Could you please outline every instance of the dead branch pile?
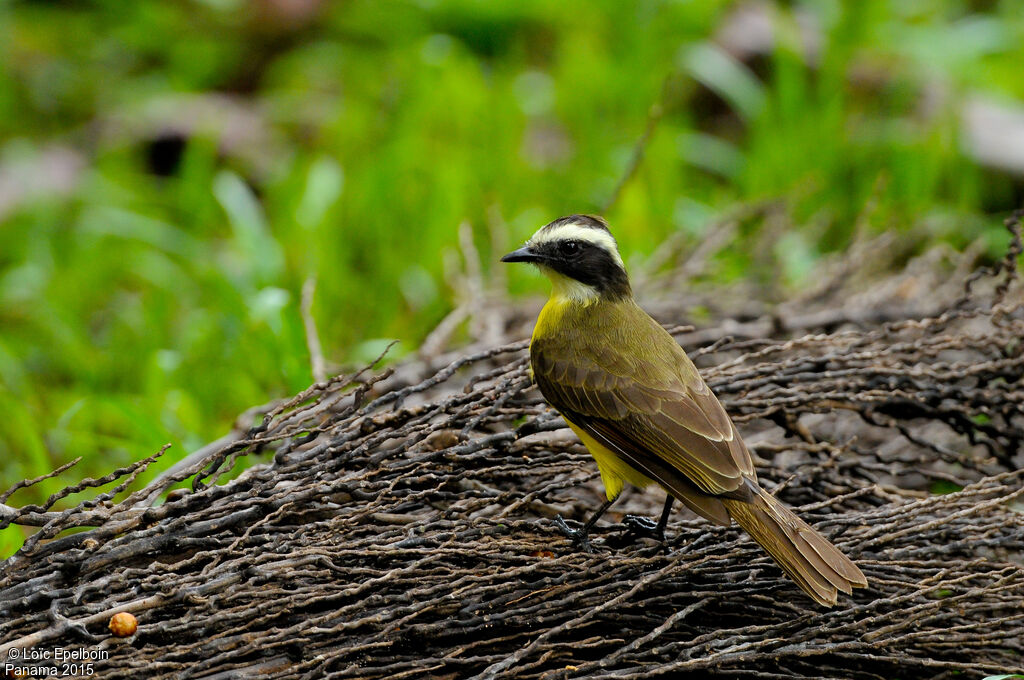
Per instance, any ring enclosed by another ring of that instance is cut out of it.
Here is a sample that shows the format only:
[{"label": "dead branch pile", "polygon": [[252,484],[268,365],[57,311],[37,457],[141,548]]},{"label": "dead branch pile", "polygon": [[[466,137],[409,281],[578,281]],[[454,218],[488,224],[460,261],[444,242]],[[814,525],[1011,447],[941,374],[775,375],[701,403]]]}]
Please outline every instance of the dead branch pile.
[{"label": "dead branch pile", "polygon": [[[1024,300],[1014,267],[1021,248],[1018,222],[1013,245],[999,272],[977,273],[951,291],[936,263],[857,298],[835,282],[773,317],[729,319],[701,330],[675,329],[755,451],[761,481],[859,562],[871,585],[829,611],[815,606],[737,528],[721,529],[679,512],[671,521],[669,551],[649,541],[631,542],[611,518],[597,528],[594,555],[575,553],[547,519],[557,514],[580,520],[599,504],[601,491],[591,459],[530,386],[525,341],[475,352],[436,369],[437,359],[333,378],[269,409],[256,426],[211,448],[119,502],[114,499],[151,459],[65,490],[61,498],[87,487],[118,482],[112,492],[68,510],[4,506],[0,523],[41,526],[0,574],[0,649],[94,647],[110,653],[94,667],[103,678],[632,678],[649,677],[866,678],[969,678],[1021,670],[1024,651],[1024,521],[1021,470],[1024,436]],[[106,622],[117,611],[131,611],[141,622],[136,636],[112,639]],[[654,490],[634,493],[615,510],[655,513],[662,496]],[[191,490],[164,493],[181,480],[191,480]],[[920,293],[903,295],[914,276]]]}]

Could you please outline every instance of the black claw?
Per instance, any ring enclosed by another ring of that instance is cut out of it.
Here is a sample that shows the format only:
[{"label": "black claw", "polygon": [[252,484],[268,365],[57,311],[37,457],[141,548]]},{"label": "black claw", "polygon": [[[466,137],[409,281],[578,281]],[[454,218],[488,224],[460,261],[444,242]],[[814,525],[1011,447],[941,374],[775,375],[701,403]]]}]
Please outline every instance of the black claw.
[{"label": "black claw", "polygon": [[587,553],[592,553],[593,551],[589,541],[588,532],[582,529],[573,529],[569,527],[563,518],[559,515],[554,520],[554,524],[563,535],[570,539],[575,550]]},{"label": "black claw", "polygon": [[666,544],[665,537],[665,525],[654,521],[647,517],[631,515],[627,515],[622,519],[622,524],[627,528],[626,537],[634,539],[639,538],[651,538],[656,540],[664,546]]},{"label": "black claw", "polygon": [[621,523],[635,533],[663,539],[663,529],[654,521],[648,517],[632,515],[625,515]]}]

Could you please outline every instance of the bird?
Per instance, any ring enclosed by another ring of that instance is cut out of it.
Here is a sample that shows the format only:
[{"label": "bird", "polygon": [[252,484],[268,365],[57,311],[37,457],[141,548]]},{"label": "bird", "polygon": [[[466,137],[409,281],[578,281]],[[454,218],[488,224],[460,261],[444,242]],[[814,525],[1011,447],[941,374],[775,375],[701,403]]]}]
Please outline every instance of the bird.
[{"label": "bird", "polygon": [[657,483],[668,493],[658,524],[646,518],[631,518],[631,528],[662,539],[675,499],[698,515],[718,525],[729,526],[734,519],[817,604],[834,607],[840,591],[851,596],[852,589],[868,585],[864,574],[847,556],[758,483],[752,457],[727,412],[676,340],[636,302],[618,246],[604,218],[578,214],[557,219],[539,229],[523,246],[503,256],[501,262],[534,264],[552,282],[550,297],[538,316],[530,343],[530,370],[543,397],[564,419],[596,461],[607,500],[580,529],[570,529],[560,516],[555,524],[579,549],[590,552],[589,531],[620,495],[626,483],[642,488]]}]

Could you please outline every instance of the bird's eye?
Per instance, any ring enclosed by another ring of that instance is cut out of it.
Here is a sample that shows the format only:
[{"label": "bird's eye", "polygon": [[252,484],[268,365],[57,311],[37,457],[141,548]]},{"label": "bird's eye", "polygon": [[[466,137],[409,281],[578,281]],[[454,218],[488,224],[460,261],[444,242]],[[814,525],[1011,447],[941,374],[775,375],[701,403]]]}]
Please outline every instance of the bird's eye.
[{"label": "bird's eye", "polygon": [[559,243],[559,251],[562,256],[573,256],[577,254],[582,250],[582,245],[577,241],[573,240],[570,240]]}]

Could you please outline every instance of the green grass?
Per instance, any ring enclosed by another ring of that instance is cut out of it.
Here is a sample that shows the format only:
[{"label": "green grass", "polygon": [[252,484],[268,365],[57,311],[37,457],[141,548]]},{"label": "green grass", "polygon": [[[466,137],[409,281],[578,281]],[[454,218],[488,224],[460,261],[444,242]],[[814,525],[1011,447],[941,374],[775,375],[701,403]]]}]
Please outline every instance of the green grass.
[{"label": "green grass", "polygon": [[[79,455],[85,459],[73,475],[98,475],[174,443],[162,465],[223,433],[245,408],[299,390],[312,380],[298,304],[302,283],[312,275],[319,281],[313,310],[328,358],[338,364],[370,357],[384,338],[400,338],[408,353],[452,306],[442,267],[463,219],[472,223],[488,267],[496,260],[486,238],[488,221],[500,218],[513,244],[559,214],[600,210],[626,168],[653,102],[665,109],[640,168],[608,216],[627,253],[643,253],[680,228],[698,238],[710,218],[742,202],[782,196],[796,225],[777,253],[793,286],[822,253],[843,248],[870,200],[869,229],[909,229],[959,246],[1000,229],[996,214],[1009,210],[1018,187],[1012,179],[974,166],[961,154],[955,106],[970,91],[1023,99],[1024,21],[1013,3],[927,2],[817,3],[825,47],[815,68],[802,60],[793,15],[782,15],[776,51],[750,68],[732,61],[708,41],[730,6],[722,2],[543,2],[456,0],[328,2],[319,16],[292,30],[273,27],[235,0],[124,3],[107,1],[71,3],[0,2],[0,168],[32,162],[55,145],[77,149],[85,164],[69,193],[26,196],[0,218],[0,475],[6,483],[45,472]],[[222,129],[202,123],[181,101],[216,92],[243,112]],[[720,276],[769,275],[749,246],[754,226],[723,262]],[[172,127],[192,130],[162,176],[152,171],[153,142]],[[16,503],[37,502],[62,485],[51,479],[15,497]],[[538,283],[519,270],[508,272],[513,293],[537,290]],[[936,81],[949,94],[930,109],[921,102]],[[159,108],[171,111],[161,129],[152,123]]]}]

